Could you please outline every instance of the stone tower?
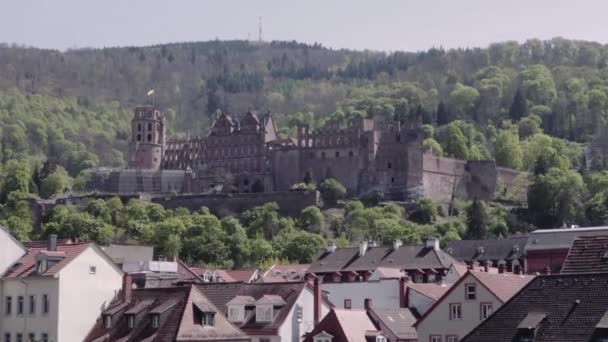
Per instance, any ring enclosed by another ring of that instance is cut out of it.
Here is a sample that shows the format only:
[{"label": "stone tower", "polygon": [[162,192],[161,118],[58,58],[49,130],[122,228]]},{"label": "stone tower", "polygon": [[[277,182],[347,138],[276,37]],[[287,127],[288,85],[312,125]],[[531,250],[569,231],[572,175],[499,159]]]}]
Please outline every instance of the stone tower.
[{"label": "stone tower", "polygon": [[131,143],[130,141],[128,162],[130,168],[159,170],[163,159],[165,148],[165,124],[164,119],[159,110],[151,106],[141,106],[134,109],[134,116],[132,122]]}]

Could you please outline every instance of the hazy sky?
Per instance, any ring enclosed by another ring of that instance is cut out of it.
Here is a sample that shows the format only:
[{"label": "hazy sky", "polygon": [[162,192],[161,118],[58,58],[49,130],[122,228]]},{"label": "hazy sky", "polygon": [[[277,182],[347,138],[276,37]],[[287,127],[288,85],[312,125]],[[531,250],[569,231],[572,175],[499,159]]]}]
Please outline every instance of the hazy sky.
[{"label": "hazy sky", "polygon": [[535,37],[545,39],[557,36],[603,42],[608,42],[608,1],[568,0],[400,0],[301,0],[295,1],[279,0],[11,0],[0,0],[0,42],[58,49],[152,44],[182,41],[201,41],[215,39],[258,39],[258,15],[263,17],[263,40],[296,40],[309,43],[318,42],[333,48],[416,51],[435,46],[452,47],[485,46],[492,42],[508,40],[522,41]]}]

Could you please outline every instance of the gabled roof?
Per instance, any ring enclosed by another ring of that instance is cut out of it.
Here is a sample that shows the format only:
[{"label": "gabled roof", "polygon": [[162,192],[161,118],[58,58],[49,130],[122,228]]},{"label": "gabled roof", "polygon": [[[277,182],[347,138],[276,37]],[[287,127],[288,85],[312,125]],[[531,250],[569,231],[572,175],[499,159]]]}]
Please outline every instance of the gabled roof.
[{"label": "gabled roof", "polygon": [[258,270],[256,269],[238,269],[236,270],[225,270],[225,273],[230,277],[236,281],[243,282],[251,282],[255,281],[258,274]]},{"label": "gabled roof", "polygon": [[518,236],[516,237],[510,237],[499,239],[475,240],[456,240],[448,242],[444,250],[456,259],[460,261],[475,261],[498,260],[509,260],[519,258],[523,256],[524,250],[528,237],[526,236]]},{"label": "gabled roof", "polygon": [[272,322],[257,322],[255,318],[255,312],[253,312],[246,317],[245,322],[239,324],[238,327],[249,335],[276,335],[285,320],[295,304],[301,292],[307,287],[307,283],[303,282],[290,282],[286,283],[208,283],[196,285],[214,305],[221,311],[226,312],[226,305],[233,299],[238,296],[245,296],[253,298],[257,301],[263,298],[275,300],[281,299],[285,304],[280,307],[275,307],[275,316]]},{"label": "gabled roof", "polygon": [[389,246],[369,247],[363,256],[359,256],[359,248],[352,247],[348,248],[339,248],[332,252],[326,251],[321,254],[318,259],[312,263],[308,271],[314,273],[327,273],[343,271],[374,271],[377,267],[397,268],[403,270],[430,269],[448,269],[456,260],[443,251],[421,245],[404,245],[395,250]]},{"label": "gabled roof", "polygon": [[452,285],[450,284],[426,283],[407,283],[407,289],[410,289],[419,293],[434,301],[436,301],[440,298],[449,290]]},{"label": "gabled roof", "polygon": [[376,319],[390,331],[384,333],[389,333],[395,336],[400,340],[413,340],[417,339],[417,334],[416,330],[413,326],[416,321],[416,318],[408,308],[390,309],[371,308],[368,312],[372,318]]},{"label": "gabled roof", "polygon": [[537,277],[462,340],[464,342],[509,342],[514,341],[522,330],[528,332],[523,326],[537,325],[534,342],[561,342],[598,341],[602,338],[607,338],[608,334],[603,324],[603,318],[606,314],[608,307],[608,273],[592,274],[542,275]]},{"label": "gabled roof", "polygon": [[561,272],[562,274],[577,273],[599,273],[608,272],[608,235],[602,235],[600,236],[586,236],[577,238],[574,242],[565,261]]},{"label": "gabled roof", "polygon": [[301,281],[309,268],[311,264],[275,264],[262,275],[263,282],[274,282],[297,281]]},{"label": "gabled roof", "polygon": [[447,300],[452,291],[458,288],[460,284],[467,281],[472,278],[475,279],[500,301],[504,303],[506,301],[514,295],[531,281],[535,277],[528,275],[517,275],[510,273],[495,274],[483,272],[469,271],[449,288],[426,312],[416,323],[415,326],[417,326],[431,314],[443,301]]},{"label": "gabled roof", "polygon": [[[10,268],[5,272],[4,277],[7,278],[17,278],[26,277],[34,275],[39,276],[53,276],[66,266],[86,249],[94,245],[93,243],[87,242],[68,243],[68,242],[57,242],[57,251],[50,254],[60,256],[63,252],[65,256],[42,274],[36,273],[36,258],[39,253],[48,253],[46,242],[34,242],[26,243],[27,252]],[[114,265],[114,263],[106,256],[110,264]],[[101,254],[105,256],[104,252],[99,250]]]},{"label": "gabled roof", "polygon": [[602,227],[565,228],[555,229],[539,229],[530,233],[525,249],[526,252],[536,250],[559,249],[569,249],[576,238],[583,236],[587,236],[608,235],[608,226]]},{"label": "gabled roof", "polygon": [[25,254],[26,250],[26,247],[10,233],[8,229],[7,229],[2,225],[0,223],[0,230],[4,232],[8,237],[11,241],[13,241],[15,245],[16,245],[22,249]]},{"label": "gabled roof", "polygon": [[[126,303],[119,299],[110,306],[110,310],[115,313],[122,311],[128,314],[137,315],[136,326],[132,329],[128,327],[127,315],[114,315],[111,329],[105,329],[103,320],[99,320],[84,341],[155,341],[246,341],[251,340],[227,319],[194,285],[189,286],[133,290],[131,300]],[[215,313],[213,326],[202,326],[194,320],[194,309]],[[150,324],[151,320],[151,313],[160,315],[160,328],[152,328]]]},{"label": "gabled roof", "polygon": [[378,331],[378,328],[373,323],[368,315],[366,310],[338,309],[334,309],[337,319],[349,342],[363,341],[368,332],[373,331]]}]

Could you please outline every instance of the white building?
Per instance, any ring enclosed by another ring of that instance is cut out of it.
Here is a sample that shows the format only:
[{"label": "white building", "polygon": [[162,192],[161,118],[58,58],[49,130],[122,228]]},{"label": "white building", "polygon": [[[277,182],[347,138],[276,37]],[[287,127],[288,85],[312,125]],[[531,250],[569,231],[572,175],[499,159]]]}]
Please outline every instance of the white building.
[{"label": "white building", "polygon": [[11,235],[4,227],[0,226],[0,275],[4,274],[10,266],[11,266],[20,258],[26,253],[26,248]]},{"label": "white building", "polygon": [[404,300],[403,296],[405,291],[404,283],[406,279],[392,278],[381,278],[383,279],[355,282],[330,282],[321,284],[321,288],[335,307],[341,309],[364,309],[366,301],[372,301],[375,308],[392,309],[397,309],[404,306]]},{"label": "white building", "polygon": [[438,300],[430,308],[415,324],[419,341],[438,342],[457,342],[488,317],[535,277],[531,276],[517,275],[510,273],[494,274],[485,272],[469,271]]},{"label": "white building", "polygon": [[33,339],[44,342],[82,341],[93,326],[100,313],[116,296],[122,285],[122,272],[99,247],[92,243],[57,243],[56,236],[51,236],[48,243],[38,242],[26,244],[27,252],[8,269],[0,280],[1,309],[0,334],[3,342],[25,342]]}]

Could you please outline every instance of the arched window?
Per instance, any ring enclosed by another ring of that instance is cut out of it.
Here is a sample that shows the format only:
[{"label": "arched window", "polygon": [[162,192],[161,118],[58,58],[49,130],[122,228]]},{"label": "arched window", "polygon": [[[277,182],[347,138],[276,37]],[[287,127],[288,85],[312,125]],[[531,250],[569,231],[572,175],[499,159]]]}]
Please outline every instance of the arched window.
[{"label": "arched window", "polygon": [[142,128],[141,123],[138,123],[137,128],[138,131],[141,131]]},{"label": "arched window", "polygon": [[138,142],[141,141],[141,134],[137,134],[137,140]]},{"label": "arched window", "polygon": [[148,123],[148,130],[152,130],[152,123]]},{"label": "arched window", "polygon": [[390,162],[388,162],[387,167],[389,169],[393,168],[392,167],[392,163]]},{"label": "arched window", "polygon": [[153,135],[149,134],[147,136],[147,141],[150,142],[151,142],[152,138],[152,136]]}]

